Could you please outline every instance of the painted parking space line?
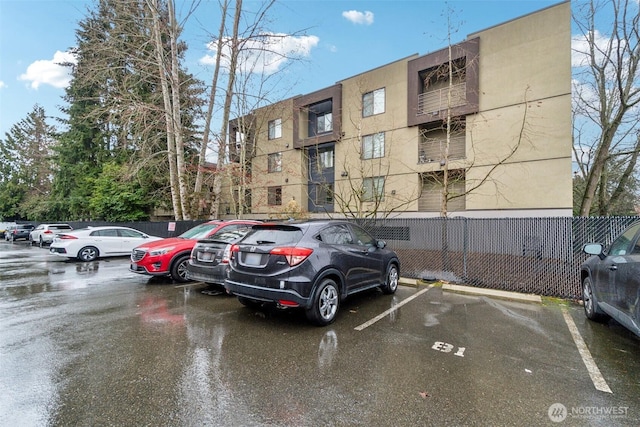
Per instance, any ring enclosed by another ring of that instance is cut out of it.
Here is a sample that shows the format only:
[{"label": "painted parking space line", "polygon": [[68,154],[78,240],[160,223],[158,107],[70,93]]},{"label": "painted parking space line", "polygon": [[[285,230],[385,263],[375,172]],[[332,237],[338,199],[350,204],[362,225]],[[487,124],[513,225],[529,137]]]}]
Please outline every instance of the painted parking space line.
[{"label": "painted parking space line", "polygon": [[562,308],[562,313],[566,323],[571,333],[573,339],[596,389],[603,392],[612,393],[612,392],[601,373],[590,353],[573,320],[566,308]]},{"label": "painted parking space line", "polygon": [[368,321],[354,328],[356,331],[361,331],[372,325],[409,302],[414,299],[431,289],[435,285],[429,285],[429,286],[413,295],[403,300],[389,309]]}]

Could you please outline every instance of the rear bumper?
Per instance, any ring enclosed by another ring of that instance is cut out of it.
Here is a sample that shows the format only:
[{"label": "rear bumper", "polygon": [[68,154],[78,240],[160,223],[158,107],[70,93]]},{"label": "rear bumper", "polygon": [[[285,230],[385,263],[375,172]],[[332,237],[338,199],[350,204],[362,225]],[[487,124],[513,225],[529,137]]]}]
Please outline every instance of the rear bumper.
[{"label": "rear bumper", "polygon": [[294,302],[301,306],[306,308],[310,303],[310,299],[301,295],[301,294],[292,289],[279,289],[269,288],[237,282],[226,279],[224,285],[227,292],[237,296],[244,297],[249,299],[272,303],[277,303],[284,300]]},{"label": "rear bumper", "polygon": [[206,283],[210,283],[223,285],[224,283],[226,270],[228,266],[227,264],[220,265],[212,267],[203,267],[195,265],[189,263],[187,267],[187,278],[194,281],[201,281]]},{"label": "rear bumper", "polygon": [[10,235],[10,239],[12,236],[13,240],[21,240],[19,239],[29,240],[30,236],[29,234],[23,235],[25,234],[12,234],[14,235]]}]

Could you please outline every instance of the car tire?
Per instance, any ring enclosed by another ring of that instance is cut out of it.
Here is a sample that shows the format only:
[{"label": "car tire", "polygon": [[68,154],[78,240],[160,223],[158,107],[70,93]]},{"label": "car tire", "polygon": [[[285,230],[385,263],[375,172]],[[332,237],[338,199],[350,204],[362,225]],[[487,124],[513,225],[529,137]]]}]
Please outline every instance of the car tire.
[{"label": "car tire", "polygon": [[173,280],[177,282],[181,282],[182,283],[190,281],[186,276],[187,274],[187,267],[190,255],[191,254],[186,254],[178,257],[176,259],[172,264],[170,271],[170,275]]},{"label": "car tire", "polygon": [[78,253],[77,258],[81,261],[85,262],[89,262],[93,261],[97,259],[99,255],[99,253],[98,249],[92,246],[86,246],[88,247],[83,247]]},{"label": "car tire", "polygon": [[593,287],[591,279],[588,275],[583,281],[582,292],[583,304],[586,317],[591,320],[601,322],[607,320],[608,316],[599,308],[597,299],[593,291]]},{"label": "car tire", "polygon": [[339,309],[340,303],[340,295],[338,286],[334,280],[326,278],[320,284],[317,288],[312,298],[312,304],[306,311],[307,319],[312,323],[319,326],[324,326],[332,323],[335,319]]},{"label": "car tire", "polygon": [[381,290],[382,290],[384,294],[392,294],[396,292],[399,282],[399,273],[396,264],[393,263],[388,266],[385,280],[385,284],[381,286]]}]

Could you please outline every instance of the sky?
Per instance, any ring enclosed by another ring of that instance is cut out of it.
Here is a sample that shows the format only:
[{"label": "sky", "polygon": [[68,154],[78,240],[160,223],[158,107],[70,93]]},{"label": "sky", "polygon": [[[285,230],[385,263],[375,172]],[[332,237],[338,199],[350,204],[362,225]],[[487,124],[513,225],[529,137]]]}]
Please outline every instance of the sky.
[{"label": "sky", "polygon": [[[526,0],[461,1],[409,0],[281,0],[270,10],[268,28],[273,33],[296,34],[280,47],[284,50],[295,51],[302,60],[292,67],[276,62],[270,72],[282,78],[282,99],[298,94],[304,94],[328,87],[341,80],[415,54],[423,55],[447,47],[447,28],[452,28],[451,43],[463,41],[467,35],[557,4],[562,1]],[[64,106],[64,89],[69,82],[68,70],[55,64],[72,58],[68,52],[76,43],[75,33],[81,20],[87,16],[87,9],[95,9],[95,0],[0,0],[0,140],[17,123],[28,116],[36,104],[43,107],[51,125],[56,125],[55,118],[65,117],[59,108]],[[188,14],[192,0],[176,0],[178,16],[184,26],[184,40],[188,47],[185,65],[189,72],[208,83],[214,70],[207,60],[214,54],[209,45],[219,26],[218,0],[201,0],[195,12]],[[244,0],[245,8],[254,8],[263,2]],[[446,24],[447,16],[451,17],[452,26]]]}]

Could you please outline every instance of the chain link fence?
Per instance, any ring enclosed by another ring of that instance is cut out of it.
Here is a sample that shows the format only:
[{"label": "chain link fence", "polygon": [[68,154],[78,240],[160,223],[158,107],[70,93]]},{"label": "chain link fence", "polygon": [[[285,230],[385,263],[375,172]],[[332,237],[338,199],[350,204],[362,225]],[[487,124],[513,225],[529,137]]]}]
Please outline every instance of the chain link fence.
[{"label": "chain link fence", "polygon": [[479,287],[574,299],[582,298],[579,274],[580,264],[589,257],[582,252],[583,244],[590,242],[599,242],[607,245],[639,217],[581,217],[577,218],[511,218],[489,219],[451,218],[410,219],[386,219],[363,225],[377,237],[386,240],[389,247],[397,251],[401,261],[401,272],[403,277],[427,280],[439,280]]},{"label": "chain link fence", "polygon": [[[386,219],[373,222],[357,221],[380,239],[386,240],[388,245],[400,255],[402,277],[429,280],[441,280],[465,285],[573,299],[581,299],[581,288],[579,276],[580,264],[589,257],[582,252],[583,244],[590,242],[598,242],[607,245],[639,217],[570,217],[565,218],[511,218],[489,219],[462,218]],[[107,224],[129,226],[150,234],[165,237],[175,236],[204,221],[179,221],[175,222],[146,222],[124,223],[90,222],[69,222],[74,228]]]}]

